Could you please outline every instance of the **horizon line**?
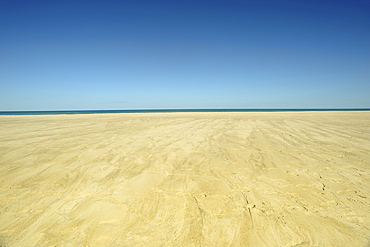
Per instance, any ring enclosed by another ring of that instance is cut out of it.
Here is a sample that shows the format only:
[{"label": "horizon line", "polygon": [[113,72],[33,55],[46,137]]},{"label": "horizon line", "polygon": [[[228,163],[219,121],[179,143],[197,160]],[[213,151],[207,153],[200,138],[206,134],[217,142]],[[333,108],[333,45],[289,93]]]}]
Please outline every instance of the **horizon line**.
[{"label": "horizon line", "polygon": [[81,110],[0,110],[0,115],[50,115],[62,113],[76,114],[113,113],[156,113],[187,112],[238,112],[271,112],[294,111],[370,111],[370,108],[140,108],[136,109],[119,109],[109,110],[111,109],[103,110],[104,109],[96,110],[89,109]]}]

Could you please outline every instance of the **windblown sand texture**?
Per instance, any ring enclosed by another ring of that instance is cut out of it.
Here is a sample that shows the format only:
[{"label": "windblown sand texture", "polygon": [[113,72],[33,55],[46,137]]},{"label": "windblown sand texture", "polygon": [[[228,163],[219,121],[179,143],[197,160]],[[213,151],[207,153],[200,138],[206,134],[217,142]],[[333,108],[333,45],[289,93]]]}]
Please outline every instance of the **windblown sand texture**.
[{"label": "windblown sand texture", "polygon": [[370,238],[370,112],[295,112],[235,113],[171,113],[11,116],[0,116],[0,245],[9,246],[367,246]]}]

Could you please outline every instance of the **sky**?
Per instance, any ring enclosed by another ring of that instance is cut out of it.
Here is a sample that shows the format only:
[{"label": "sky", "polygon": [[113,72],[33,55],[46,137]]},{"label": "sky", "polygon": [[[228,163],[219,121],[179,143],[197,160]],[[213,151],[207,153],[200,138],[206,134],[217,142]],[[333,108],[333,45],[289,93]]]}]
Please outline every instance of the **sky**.
[{"label": "sky", "polygon": [[113,110],[138,109],[277,108],[370,108],[370,1],[366,0],[168,0],[46,0],[0,0],[0,111],[33,110]]}]

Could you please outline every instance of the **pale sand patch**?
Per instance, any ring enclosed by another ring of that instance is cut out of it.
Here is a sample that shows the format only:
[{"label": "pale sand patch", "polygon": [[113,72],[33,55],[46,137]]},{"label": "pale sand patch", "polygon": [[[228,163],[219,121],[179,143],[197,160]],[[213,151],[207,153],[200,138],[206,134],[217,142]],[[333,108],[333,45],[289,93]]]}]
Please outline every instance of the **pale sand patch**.
[{"label": "pale sand patch", "polygon": [[370,236],[370,112],[281,112],[277,113],[173,113],[33,116],[0,116],[0,244],[10,246],[365,246]]}]

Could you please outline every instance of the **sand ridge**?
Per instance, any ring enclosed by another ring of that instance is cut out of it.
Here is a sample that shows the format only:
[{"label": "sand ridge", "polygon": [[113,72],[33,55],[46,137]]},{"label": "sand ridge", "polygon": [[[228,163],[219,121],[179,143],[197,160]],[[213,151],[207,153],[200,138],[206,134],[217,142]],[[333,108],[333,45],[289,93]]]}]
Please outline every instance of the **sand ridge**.
[{"label": "sand ridge", "polygon": [[0,116],[0,243],[9,246],[237,246],[366,246],[370,237],[370,165],[370,112],[264,112],[256,113],[234,112],[230,113],[158,113],[19,116]]}]

